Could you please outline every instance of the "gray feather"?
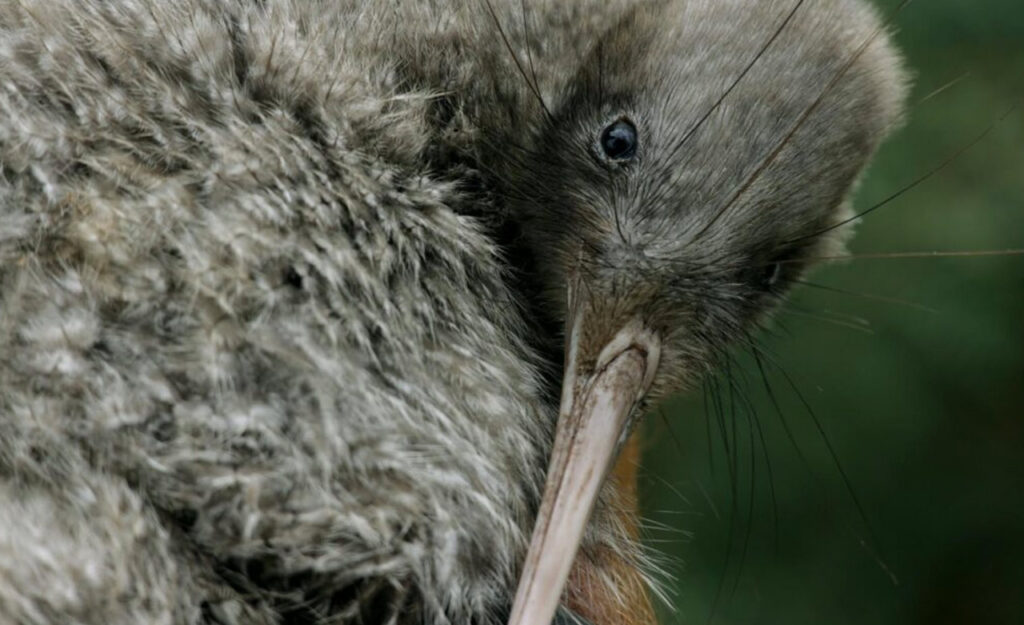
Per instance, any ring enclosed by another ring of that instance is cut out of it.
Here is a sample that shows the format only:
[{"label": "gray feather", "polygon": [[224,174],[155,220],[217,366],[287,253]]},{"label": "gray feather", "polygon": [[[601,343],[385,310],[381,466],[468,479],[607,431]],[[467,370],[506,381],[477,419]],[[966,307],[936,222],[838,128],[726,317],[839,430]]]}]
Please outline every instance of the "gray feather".
[{"label": "gray feather", "polygon": [[[197,0],[0,0],[0,623],[497,623],[509,601],[536,507],[555,416],[544,363],[532,319],[495,228],[538,221],[521,200],[532,182],[522,161],[544,146],[547,111],[564,114],[595,45],[620,24],[634,2],[530,2],[524,30],[519,7],[437,2]],[[844,92],[876,89],[850,110],[832,102],[820,120],[868,111],[868,126],[829,216],[897,113],[901,82],[892,53],[881,42]],[[807,58],[842,56],[877,23],[857,2],[831,0],[814,9],[790,42]],[[601,545],[638,564],[643,552],[621,527],[611,491],[599,507],[584,550]],[[724,30],[670,32],[671,38],[727,38],[744,2],[659,4],[673,20],[698,12]],[[784,3],[770,2],[740,25],[754,31],[780,17]],[[677,111],[688,116],[723,86],[716,79]],[[752,48],[744,44],[720,61],[722,77],[732,73]],[[557,265],[538,279],[544,292],[555,293],[566,278]],[[781,52],[764,71],[784,71]],[[675,87],[686,73],[662,76]]]}]

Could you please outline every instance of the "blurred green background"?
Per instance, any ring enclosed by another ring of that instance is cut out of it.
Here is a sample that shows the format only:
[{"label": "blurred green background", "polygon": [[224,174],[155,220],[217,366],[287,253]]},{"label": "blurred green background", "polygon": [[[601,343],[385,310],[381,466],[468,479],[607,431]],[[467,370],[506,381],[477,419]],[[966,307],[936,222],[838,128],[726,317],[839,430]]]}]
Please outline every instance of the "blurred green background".
[{"label": "blurred green background", "polygon": [[[765,363],[768,381],[792,436],[790,441],[753,359],[740,356],[732,370],[736,394],[722,381],[723,406],[705,405],[700,392],[670,403],[649,419],[642,495],[648,541],[673,577],[667,584],[675,610],[664,612],[663,623],[1024,625],[1024,256],[916,259],[863,259],[820,269],[807,279],[815,284],[871,297],[802,286],[761,341],[777,366]],[[886,145],[857,194],[856,207],[862,211],[940,163],[1001,118],[987,138],[928,181],[865,219],[850,249],[856,253],[1024,248],[1024,0],[925,0],[910,4],[896,19],[896,39],[916,77],[908,125]],[[813,410],[839,461],[837,465],[800,395]],[[894,8],[895,0],[878,0],[883,9]],[[957,82],[933,97],[926,96],[953,81]],[[845,486],[840,465],[855,495]]]}]

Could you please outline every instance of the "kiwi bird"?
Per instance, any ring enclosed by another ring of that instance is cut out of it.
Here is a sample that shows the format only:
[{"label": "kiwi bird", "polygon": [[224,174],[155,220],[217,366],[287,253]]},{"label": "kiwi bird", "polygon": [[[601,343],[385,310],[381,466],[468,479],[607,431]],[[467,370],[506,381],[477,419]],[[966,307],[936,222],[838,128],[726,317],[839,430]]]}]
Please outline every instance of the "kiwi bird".
[{"label": "kiwi bird", "polygon": [[806,263],[841,244],[850,187],[900,113],[905,80],[878,18],[860,0],[742,2],[693,0],[491,3],[310,1],[2,0],[0,4],[0,532],[0,622],[165,623],[550,623],[562,600],[598,625],[650,620],[629,612],[642,561],[618,489],[602,484],[632,424],[648,404],[691,385],[761,321]]}]

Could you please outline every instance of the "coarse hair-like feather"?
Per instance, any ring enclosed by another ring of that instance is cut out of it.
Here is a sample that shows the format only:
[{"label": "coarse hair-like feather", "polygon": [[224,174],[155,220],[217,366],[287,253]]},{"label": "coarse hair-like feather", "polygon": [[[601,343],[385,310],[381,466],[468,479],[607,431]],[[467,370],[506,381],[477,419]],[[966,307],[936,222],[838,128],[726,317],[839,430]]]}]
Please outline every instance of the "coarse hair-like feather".
[{"label": "coarse hair-like feather", "polygon": [[[565,282],[525,272],[505,229],[532,222],[516,212],[533,184],[552,185],[530,162],[554,118],[571,105],[572,81],[636,2],[585,0],[514,3],[372,0],[0,0],[0,623],[502,623],[537,505],[555,417],[547,352],[558,334],[537,338],[537,313],[522,291],[524,274],[548,293]],[[613,488],[606,488],[583,545],[583,562],[609,552],[635,569],[649,567]],[[620,587],[636,582],[597,567],[585,578],[590,596],[621,597]],[[852,10],[851,41],[875,23],[872,16]],[[821,15],[860,3],[830,0]],[[711,2],[693,0],[691,8],[714,12]]]},{"label": "coarse hair-like feather", "polygon": [[396,60],[375,48],[390,32],[386,3],[8,0],[0,3],[0,482],[0,622],[26,625],[71,619],[82,623],[315,622],[495,622],[508,599],[536,496],[550,424],[495,248],[475,221],[458,213],[463,200],[454,182],[431,175],[423,158],[432,134],[426,120],[432,93],[402,87]]}]

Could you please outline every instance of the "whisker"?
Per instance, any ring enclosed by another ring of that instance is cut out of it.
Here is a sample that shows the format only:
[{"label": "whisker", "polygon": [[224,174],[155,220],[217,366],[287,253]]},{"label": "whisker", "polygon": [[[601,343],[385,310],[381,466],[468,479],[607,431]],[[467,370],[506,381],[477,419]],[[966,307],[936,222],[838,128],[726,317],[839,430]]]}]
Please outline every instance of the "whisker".
[{"label": "whisker", "polygon": [[875,40],[883,34],[895,16],[901,12],[912,0],[903,0],[900,4],[888,17],[883,24],[876,29],[838,71],[813,101],[802,113],[788,132],[766,157],[726,203],[697,234],[694,239],[700,239],[749,189],[778,157],[799,130],[824,101],[824,99],[868,49]]},{"label": "whisker", "polygon": [[747,421],[747,441],[750,446],[748,495],[746,524],[742,546],[740,550],[739,564],[730,593],[730,599],[735,596],[736,591],[742,578],[743,567],[745,563],[753,527],[756,485],[756,449],[754,443],[753,433],[752,416],[756,411],[752,403],[743,390],[748,389],[746,381],[741,372],[740,379],[745,384],[741,388],[734,378],[730,380],[736,394],[742,401],[745,408],[743,412]]},{"label": "whisker", "polygon": [[793,283],[824,291],[876,301],[909,307],[928,313],[937,314],[938,310],[919,303],[892,297],[846,290],[807,281],[796,279]]},{"label": "whisker", "polygon": [[[711,431],[711,420],[708,418],[704,418],[707,443],[707,449],[711,475],[714,477],[715,473],[713,445],[713,439]],[[703,397],[702,400],[706,410],[709,405],[708,381],[704,380],[701,385]],[[720,518],[716,510],[716,518]]]},{"label": "whisker", "polygon": [[[663,407],[659,407],[657,412],[662,422],[674,444],[677,450],[680,454],[685,455],[685,448],[677,436],[668,419]],[[688,505],[690,502],[685,497],[677,493],[681,499],[685,501]]]},{"label": "whisker", "polygon": [[[757,368],[761,377],[764,389],[787,438],[805,469],[814,481],[820,491],[824,491],[824,486],[797,442],[795,435],[785,417],[776,393],[770,381],[763,363],[768,362],[782,374],[798,396],[803,402],[803,397],[781,365],[773,360],[766,349],[761,346],[751,342],[749,346]],[[858,511],[869,532],[869,540],[865,540],[854,527],[847,526],[857,539],[859,545],[867,551],[895,585],[899,582],[876,549],[871,546],[876,544],[870,533],[870,527],[867,523],[863,510],[858,507]],[[826,500],[826,505],[832,515],[831,507]],[[839,460],[833,455],[834,461]],[[846,483],[848,492],[850,486]]]},{"label": "whisker", "polygon": [[552,119],[552,115],[538,89],[537,85],[531,83],[529,76],[523,66],[510,41],[490,0],[483,0],[483,1],[498,32],[516,67],[523,78],[532,94],[534,95],[542,109],[548,119]]},{"label": "whisker", "polygon": [[[672,484],[664,478],[657,474],[645,472],[645,475],[653,478],[661,482],[665,487],[669,489],[676,498],[688,507],[692,508],[692,502]],[[684,453],[685,449],[676,436],[668,421],[663,409],[659,409],[658,412],[663,424],[669,433],[680,454]],[[666,526],[662,529],[685,533],[685,531],[678,528],[670,528]],[[680,511],[679,514],[699,515],[696,511],[685,512]]]},{"label": "whisker", "polygon": [[[877,552],[878,541],[873,527],[868,518],[860,498],[839,458],[831,441],[824,429],[820,420],[808,401],[787,371],[775,363],[769,357],[768,362],[776,367],[810,417],[815,429],[819,435],[838,473],[864,527],[867,537],[867,541],[875,552]],[[889,568],[884,565],[884,560],[879,557],[878,561],[882,564],[885,571],[890,574]]]},{"label": "whisker", "polygon": [[[755,418],[754,422],[762,449],[763,456],[768,474],[769,489],[772,506],[773,532],[774,551],[777,555],[779,551],[779,526],[778,503],[774,480],[774,473],[771,462],[769,450],[763,428],[759,418]],[[759,372],[765,385],[767,385],[763,369],[759,368]],[[748,335],[747,341],[753,343],[753,338]]]},{"label": "whisker", "polygon": [[694,483],[709,506],[715,519],[718,521],[722,521],[722,516],[714,502],[714,501],[707,489],[700,480],[695,480]]},{"label": "whisker", "polygon": [[951,250],[863,253],[822,256],[803,256],[787,259],[758,263],[728,263],[710,258],[703,263],[662,256],[648,256],[649,260],[656,261],[665,266],[679,265],[688,270],[706,272],[706,275],[728,275],[735,272],[757,268],[762,268],[777,264],[790,265],[795,264],[800,265],[812,262],[821,262],[865,260],[908,259],[999,257],[1009,257],[1024,256],[1024,248],[1007,248],[999,250]]},{"label": "whisker", "polygon": [[[674,164],[676,155],[689,141],[693,136],[721,106],[725,100],[735,89],[763,57],[776,40],[781,36],[806,0],[799,0],[772,34],[751,60],[706,112],[689,128],[680,141],[674,145],[665,162]],[[687,168],[678,166],[678,171],[669,179],[668,183],[660,185],[659,190],[654,193],[654,197],[644,204],[648,206],[656,206],[667,191],[679,178]],[[641,223],[649,219],[652,211],[646,211],[640,217]],[[692,161],[692,156],[687,162]]]},{"label": "whisker", "polygon": [[804,258],[799,259],[776,261],[780,263],[797,263],[811,261],[875,260],[886,259],[910,259],[995,257],[1020,256],[1024,255],[1024,248],[1010,248],[1012,249],[994,250],[937,251],[909,252],[877,253],[851,254]]},{"label": "whisker", "polygon": [[730,473],[730,480],[732,479],[731,472],[732,465],[731,460],[731,449],[727,435],[727,430],[725,418],[725,409],[720,387],[716,378],[711,381],[712,389],[713,411],[717,421],[719,436],[724,449],[726,470]]},{"label": "whisker", "polygon": [[524,42],[528,64],[533,83],[533,90],[538,96],[541,105],[548,117],[552,117],[540,95],[540,88],[533,59],[530,38],[530,34],[527,15],[526,0],[520,0],[523,33],[524,37]]},{"label": "whisker", "polygon": [[970,71],[968,71],[948,82],[942,86],[932,91],[920,99],[917,103],[919,105],[923,104],[952,88],[967,79],[972,75]]},{"label": "whisker", "polygon": [[994,129],[1017,109],[1017,105],[1014,105],[999,118],[993,122],[972,140],[957,150],[935,167],[879,202],[864,210],[850,217],[828,227],[807,235],[786,241],[786,244],[798,242],[819,236],[856,221],[873,212],[889,204],[917,187],[948,167],[965,153],[985,139]]},{"label": "whisker", "polygon": [[[763,381],[765,391],[787,438],[801,462],[805,467],[810,475],[817,481],[819,480],[810,463],[800,447],[793,431],[785,417],[776,393],[771,385],[764,366],[769,356],[767,350],[753,343],[751,349],[757,367]],[[780,366],[772,362],[773,366],[778,367]]]},{"label": "whisker", "polygon": [[667,162],[674,162],[674,157],[678,152],[706,122],[715,111],[719,109],[724,101],[762,58],[773,44],[782,34],[806,0],[798,0],[782,22],[756,54],[715,102],[690,128],[669,154]]},{"label": "whisker", "polygon": [[788,308],[782,308],[779,312],[783,314],[787,314],[806,318],[840,327],[857,331],[869,335],[874,335],[875,331],[863,325],[813,313],[807,311],[795,310]]},{"label": "whisker", "polygon": [[[722,566],[722,570],[711,605],[707,622],[712,623],[717,610],[728,576],[734,546],[738,513],[738,503],[736,470],[734,464],[736,454],[734,450],[730,456],[728,430],[723,416],[720,420],[720,428],[723,442],[727,450],[727,465],[729,469],[730,487],[730,500],[727,535],[724,560]],[[725,375],[730,375],[727,366]],[[730,400],[730,408],[734,405]]]}]

